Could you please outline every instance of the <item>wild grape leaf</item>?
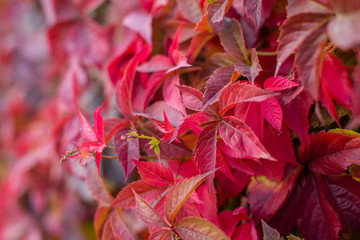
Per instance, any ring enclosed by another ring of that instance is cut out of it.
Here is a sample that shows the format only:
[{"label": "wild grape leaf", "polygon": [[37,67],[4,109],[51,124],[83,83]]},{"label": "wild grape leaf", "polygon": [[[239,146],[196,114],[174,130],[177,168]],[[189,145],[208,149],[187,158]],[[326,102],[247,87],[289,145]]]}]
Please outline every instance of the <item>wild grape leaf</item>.
[{"label": "wild grape leaf", "polygon": [[272,182],[267,179],[263,177],[257,177],[257,181],[252,181],[248,188],[248,197],[250,206],[250,210],[253,215],[254,220],[257,222],[261,219],[266,219],[277,211],[282,205],[289,196],[295,186],[298,177],[302,169],[303,168],[298,167],[293,170],[285,179],[278,184],[276,182]]},{"label": "wild grape leaf", "polygon": [[356,239],[360,234],[360,224],[359,220],[360,214],[360,183],[356,181],[349,176],[343,175],[344,176],[327,177],[317,178],[317,184],[321,186],[324,192],[324,194],[329,203],[331,207],[336,213],[339,218],[341,226],[342,234],[345,239]]},{"label": "wild grape leaf", "polygon": [[136,181],[129,184],[120,191],[117,196],[112,203],[111,207],[131,208],[135,208],[135,204],[134,197],[132,190],[133,189],[144,199],[149,202],[151,202],[163,192],[168,188],[166,187],[161,187],[150,184],[143,180],[138,180],[140,181]]},{"label": "wild grape leaf", "polygon": [[192,110],[197,111],[201,111],[202,107],[202,104],[204,97],[202,92],[196,89],[189,86],[183,85],[179,85],[181,86],[177,86],[180,90],[181,91],[182,101],[185,107]]},{"label": "wild grape leaf", "polygon": [[222,231],[216,226],[207,220],[205,219],[193,217],[186,217],[188,218],[183,218],[178,221],[174,224],[174,229],[177,234],[183,239],[189,239],[210,240],[229,240],[230,238],[225,235],[223,231]]},{"label": "wild grape leaf", "polygon": [[162,88],[163,94],[164,99],[168,106],[169,106],[186,116],[186,111],[182,103],[179,87],[178,89],[177,85],[178,87],[180,83],[179,74],[175,73],[167,77]]},{"label": "wild grape leaf", "polygon": [[[278,41],[279,43],[277,50],[278,54],[275,74],[276,76],[281,66],[285,61],[302,43],[309,36],[317,37],[314,31],[316,29],[327,21],[327,14],[309,13],[301,13],[303,14],[298,14],[287,19],[282,26],[281,29]],[[307,50],[307,53],[313,53],[313,51]]]},{"label": "wild grape leaf", "polygon": [[134,239],[129,230],[126,226],[123,220],[119,214],[115,211],[111,213],[109,217],[110,219],[110,223],[112,230],[114,234],[117,239],[130,240],[134,240]]},{"label": "wild grape leaf", "polygon": [[254,133],[245,123],[238,119],[232,116],[227,116],[222,119],[219,124],[219,134],[221,138],[226,144],[232,148],[245,153],[252,158],[262,158],[271,160],[275,160],[269,153]]},{"label": "wild grape leaf", "polygon": [[243,33],[240,23],[237,20],[233,19],[225,18],[223,22],[219,33],[220,41],[221,45],[224,47],[225,51],[232,55],[233,56],[237,59],[249,65],[250,61],[248,58],[247,51],[244,40]]},{"label": "wild grape leaf", "polygon": [[265,100],[271,97],[278,95],[277,93],[272,92],[264,90],[253,85],[242,82],[235,82],[237,83],[227,85],[221,92],[219,96],[218,106],[220,110],[220,114],[224,114],[228,110],[240,103],[247,102],[260,102]]},{"label": "wild grape leaf", "polygon": [[244,6],[246,10],[247,14],[254,25],[259,30],[264,23],[266,19],[270,15],[272,7],[274,0],[244,0]]},{"label": "wild grape leaf", "polygon": [[86,179],[85,181],[88,188],[91,194],[96,200],[106,204],[111,204],[112,200],[112,196],[111,195],[108,191],[102,179],[99,175],[97,169],[92,166],[87,166],[86,169]]},{"label": "wild grape leaf", "polygon": [[263,240],[283,240],[283,238],[281,237],[279,232],[275,229],[274,229],[268,225],[265,221],[261,220],[264,236]]},{"label": "wild grape leaf", "polygon": [[264,139],[263,138],[263,130],[265,121],[264,120],[263,111],[261,110],[261,106],[260,102],[246,102],[238,104],[234,108],[234,116],[241,120],[242,121],[251,128],[259,139],[260,140]]},{"label": "wild grape leaf", "polygon": [[298,221],[298,229],[302,236],[306,239],[337,239],[337,235],[340,229],[340,222],[334,211],[326,200],[324,195],[322,191],[316,185],[313,174],[309,174],[306,178],[306,185],[302,193],[301,201],[302,203],[301,210]]},{"label": "wild grape leaf", "polygon": [[171,223],[173,222],[176,215],[180,209],[185,203],[189,198],[191,195],[210,174],[214,174],[214,171],[186,179],[180,181],[170,188],[170,189],[166,196],[165,201],[165,215],[169,222]]},{"label": "wild grape leaf", "polygon": [[136,193],[134,189],[132,189],[136,202],[136,211],[137,213],[144,222],[150,225],[155,226],[159,226],[168,227],[168,225],[164,220],[148,203]]},{"label": "wild grape leaf", "polygon": [[307,141],[304,153],[301,159],[303,163],[309,162],[309,166],[312,171],[321,173],[327,175],[335,174],[339,174],[346,170],[349,165],[354,164],[360,164],[360,140],[359,136],[355,135],[345,135],[341,133],[319,132],[308,135]]},{"label": "wild grape leaf", "polygon": [[170,185],[174,183],[174,177],[170,169],[166,168],[163,164],[154,162],[146,162],[134,161],[137,167],[139,173],[141,177],[141,179],[150,184],[161,187],[165,187]]},{"label": "wild grape leaf", "polygon": [[214,1],[211,1],[210,5],[208,7],[208,17],[210,20],[210,21],[214,23],[222,21],[224,19],[225,15],[230,8],[233,1],[234,0],[218,0]]},{"label": "wild grape leaf", "polygon": [[299,80],[304,84],[305,88],[312,96],[314,100],[318,100],[319,82],[320,82],[319,75],[320,68],[321,62],[321,58],[322,50],[326,42],[326,36],[325,32],[326,24],[321,25],[312,32],[310,34],[303,42],[300,47],[296,55],[295,60],[297,68],[299,75]]},{"label": "wild grape leaf", "polygon": [[270,98],[269,98],[264,101],[260,102],[264,118],[268,121],[269,125],[270,124],[279,132],[281,132],[282,123],[283,113],[280,105],[277,100],[273,97],[272,97]]},{"label": "wild grape leaf", "polygon": [[206,173],[211,172],[210,177],[206,179],[206,184],[209,186],[213,184],[214,175],[214,171],[216,166],[216,151],[217,133],[218,123],[214,122],[206,126],[201,132],[195,144],[194,155],[195,153],[195,160],[199,169],[201,173]]},{"label": "wild grape leaf", "polygon": [[221,52],[219,53],[215,53],[208,58],[205,63],[203,67],[203,71],[201,73],[201,79],[209,78],[213,73],[215,71],[219,68],[225,67],[228,66],[232,66],[238,61],[236,58],[225,52]]},{"label": "wild grape leaf", "polygon": [[126,180],[135,167],[133,160],[138,160],[140,157],[139,143],[139,139],[123,139],[122,136],[128,133],[130,129],[129,128],[125,128],[120,130],[114,135],[114,143],[115,151],[118,156],[118,159],[122,166],[124,171],[125,180]]},{"label": "wild grape leaf", "polygon": [[329,4],[332,8],[335,13],[336,17],[330,20],[327,29],[329,36],[330,40],[336,44],[337,46],[345,51],[357,46],[360,44],[360,30],[359,26],[360,16],[360,5],[358,1],[354,0],[347,1],[335,0],[328,0]]},{"label": "wild grape leaf", "polygon": [[177,0],[176,2],[180,11],[185,18],[186,19],[191,22],[196,24],[197,23],[199,22],[202,17],[202,13],[201,8],[198,1],[196,0]]},{"label": "wild grape leaf", "polygon": [[253,84],[255,79],[258,75],[261,70],[262,72],[262,69],[259,63],[259,61],[255,47],[251,49],[250,58],[250,64],[248,64],[244,62],[241,61],[235,64],[235,70],[240,74],[244,76]]},{"label": "wild grape leaf", "polygon": [[284,77],[278,76],[274,76],[276,77],[271,77],[265,80],[264,85],[264,89],[271,91],[280,91],[288,89],[299,85],[299,83],[294,81],[291,81]]},{"label": "wild grape leaf", "polygon": [[353,100],[354,93],[345,67],[341,61],[336,57],[329,54],[325,54],[323,59],[321,73],[321,83],[328,91],[337,103],[347,108],[351,108]]},{"label": "wild grape leaf", "polygon": [[145,11],[132,11],[124,17],[123,21],[123,25],[134,31],[140,35],[148,44],[152,44],[152,15],[149,13]]},{"label": "wild grape leaf", "polygon": [[217,101],[222,89],[229,84],[234,71],[234,67],[232,66],[226,66],[217,69],[213,72],[208,81],[206,82],[204,96],[203,108],[216,102]]}]

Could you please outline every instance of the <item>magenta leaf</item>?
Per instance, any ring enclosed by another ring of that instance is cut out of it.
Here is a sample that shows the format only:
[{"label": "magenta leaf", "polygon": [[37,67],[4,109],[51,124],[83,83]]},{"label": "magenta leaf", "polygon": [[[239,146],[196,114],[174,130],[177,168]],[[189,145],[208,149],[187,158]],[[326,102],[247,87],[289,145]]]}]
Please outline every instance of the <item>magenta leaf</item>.
[{"label": "magenta leaf", "polygon": [[202,104],[204,97],[202,92],[194,88],[184,85],[179,85],[181,86],[177,86],[180,90],[181,91],[182,101],[185,107],[192,110],[197,111],[201,111],[202,107]]},{"label": "magenta leaf", "polygon": [[274,0],[245,0],[244,2],[244,6],[248,15],[250,19],[256,27],[258,30],[263,25],[266,19],[270,15],[272,7]]},{"label": "magenta leaf", "polygon": [[196,0],[177,0],[176,2],[178,5],[179,9],[184,17],[189,21],[196,24],[197,23],[199,22],[203,15],[198,1]]},{"label": "magenta leaf", "polygon": [[134,11],[126,15],[123,21],[123,25],[138,33],[148,44],[152,44],[152,18],[151,14],[144,11]]},{"label": "magenta leaf", "polygon": [[110,215],[110,224],[113,231],[114,236],[118,239],[129,240],[134,240],[129,230],[126,226],[123,220],[120,215],[116,212],[112,212]]},{"label": "magenta leaf", "polygon": [[240,74],[244,76],[253,84],[255,79],[258,75],[261,70],[262,72],[262,69],[259,63],[259,60],[255,48],[252,48],[250,57],[251,59],[251,63],[249,64],[246,63],[241,61],[235,64],[235,70]]},{"label": "magenta leaf", "polygon": [[288,80],[287,78],[279,76],[275,76],[277,77],[271,77],[265,80],[264,85],[264,89],[271,91],[279,91],[288,89],[299,85],[297,82]]},{"label": "magenta leaf", "polygon": [[186,116],[186,111],[182,103],[180,92],[179,88],[177,87],[180,83],[179,76],[176,72],[167,77],[162,88],[163,92],[164,99],[168,106],[172,107],[172,108]]},{"label": "magenta leaf", "polygon": [[165,71],[174,66],[170,58],[167,57],[162,55],[154,55],[149,61],[138,66],[136,70],[140,72],[156,72]]},{"label": "magenta leaf", "polygon": [[161,187],[165,187],[170,185],[174,183],[174,177],[170,169],[166,168],[163,164],[154,162],[146,162],[134,161],[137,167],[139,173],[142,179],[143,180],[148,183],[157,186]]},{"label": "magenta leaf", "polygon": [[281,107],[277,100],[273,97],[271,97],[260,103],[261,105],[261,109],[263,113],[264,118],[279,132],[281,132],[281,130],[283,114]]},{"label": "magenta leaf", "polygon": [[215,1],[212,1],[208,8],[208,16],[211,22],[215,22],[214,23],[222,21],[224,18],[226,13],[229,9],[230,8],[233,1],[234,0],[219,0]]},{"label": "magenta leaf", "polygon": [[111,204],[112,200],[112,196],[111,195],[108,191],[101,177],[98,173],[98,172],[95,168],[91,166],[87,166],[86,169],[86,184],[92,196],[98,201],[102,203],[109,204]]}]

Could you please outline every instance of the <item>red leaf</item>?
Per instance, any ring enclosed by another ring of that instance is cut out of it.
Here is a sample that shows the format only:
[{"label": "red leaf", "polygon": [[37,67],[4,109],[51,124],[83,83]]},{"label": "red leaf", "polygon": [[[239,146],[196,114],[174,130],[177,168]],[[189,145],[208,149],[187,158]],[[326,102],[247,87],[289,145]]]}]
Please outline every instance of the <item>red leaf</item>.
[{"label": "red leaf", "polygon": [[281,107],[277,100],[273,97],[271,97],[260,103],[264,118],[279,132],[281,132],[281,130],[283,114]]},{"label": "red leaf", "polygon": [[277,230],[270,227],[265,221],[261,220],[264,236],[263,240],[283,240],[283,238],[281,238],[280,234]]},{"label": "red leaf", "polygon": [[92,142],[98,142],[98,137],[94,130],[86,119],[80,111],[78,111],[78,113],[80,124],[80,130],[83,136],[83,137]]},{"label": "red leaf", "polygon": [[180,11],[185,18],[186,19],[191,22],[196,24],[197,23],[199,22],[202,17],[202,12],[198,1],[196,0],[177,0],[176,2]]},{"label": "red leaf", "polygon": [[123,20],[123,25],[138,33],[148,44],[152,44],[152,18],[151,14],[144,11],[134,11],[127,14]]},{"label": "red leaf", "polygon": [[228,110],[240,103],[245,102],[260,102],[278,94],[273,92],[272,92],[261,89],[253,85],[248,84],[243,82],[235,82],[237,83],[227,85],[221,92],[219,98],[219,103],[220,114],[224,114]]},{"label": "red leaf", "polygon": [[296,185],[296,181],[302,169],[300,166],[291,172],[284,180],[279,183],[269,181],[269,180],[263,177],[257,177],[257,180],[251,182],[248,188],[248,198],[250,206],[250,210],[253,215],[255,222],[257,222],[261,219],[266,219],[275,213],[284,203]]},{"label": "red leaf", "polygon": [[348,77],[347,71],[345,67],[339,59],[329,54],[326,54],[323,60],[321,74],[321,81],[322,85],[326,87],[326,88],[337,103],[347,108],[352,108],[352,102],[354,94],[350,81]]},{"label": "red leaf", "polygon": [[291,81],[284,77],[278,76],[274,77],[271,77],[265,80],[264,85],[264,89],[271,91],[279,91],[288,89],[299,85],[297,82]]},{"label": "red leaf", "polygon": [[256,50],[257,49],[253,48],[251,50],[251,63],[249,64],[246,63],[241,61],[235,64],[235,70],[240,74],[244,76],[253,84],[255,79],[258,75],[261,70],[262,72],[262,69],[259,63],[259,61]]},{"label": "red leaf", "polygon": [[125,240],[134,240],[129,230],[126,226],[123,220],[120,215],[116,212],[112,212],[110,215],[110,224],[113,231],[114,236],[118,239]]},{"label": "red leaf", "polygon": [[[327,15],[323,14],[313,13],[303,13],[291,17],[287,19],[284,23],[281,28],[279,39],[279,44],[277,50],[278,54],[275,75],[277,74],[281,66],[290,55],[310,36],[317,37],[314,32],[319,26],[323,24],[326,20]],[[305,49],[307,53],[314,53],[314,51]],[[308,60],[304,55],[304,59]]]},{"label": "red leaf", "polygon": [[200,91],[194,88],[184,85],[179,85],[181,86],[176,86],[180,89],[182,97],[182,101],[185,107],[192,110],[197,111],[201,111],[202,107],[203,98],[203,93]]},{"label": "red leaf", "polygon": [[137,67],[137,71],[142,72],[154,72],[165,71],[169,69],[174,66],[170,58],[162,55],[156,55],[152,57],[148,62],[144,63]]},{"label": "red leaf", "polygon": [[111,204],[112,200],[112,196],[111,195],[108,191],[101,177],[98,173],[98,172],[95,168],[91,166],[87,166],[86,169],[86,184],[92,196],[98,201],[102,203],[109,204]]},{"label": "red leaf", "polygon": [[118,159],[122,166],[124,171],[125,180],[126,180],[135,167],[133,160],[137,160],[140,158],[139,145],[139,139],[132,139],[128,140],[126,139],[122,139],[122,136],[129,132],[130,128],[126,128],[119,130],[114,136],[114,143],[115,151],[118,155]]},{"label": "red leaf", "polygon": [[208,176],[214,173],[213,171],[205,174],[195,176],[195,177],[190,178],[182,180],[174,185],[175,186],[171,187],[165,198],[165,213],[166,217],[169,221],[171,223],[173,222],[175,217],[180,209],[185,203],[189,198],[191,194],[195,191]]},{"label": "red leaf", "polygon": [[303,163],[309,162],[309,166],[311,170],[317,172],[322,173],[328,175],[335,174],[339,174],[346,170],[349,165],[354,164],[360,164],[360,140],[359,136],[355,135],[345,135],[341,133],[320,132],[308,135],[307,141],[305,149],[304,154],[301,159]]},{"label": "red leaf", "polygon": [[186,55],[188,60],[188,63],[193,63],[196,58],[207,42],[214,37],[214,34],[213,33],[203,32],[199,32],[201,33],[197,33],[191,40],[191,42],[188,50]]},{"label": "red leaf", "polygon": [[105,101],[102,106],[96,108],[94,112],[94,130],[97,136],[99,142],[105,143],[104,142],[104,126],[103,119],[101,115],[101,112],[106,102],[107,101]]},{"label": "red leaf", "polygon": [[328,32],[330,40],[336,44],[340,48],[346,51],[360,44],[360,31],[359,24],[360,18],[359,14],[360,10],[360,5],[358,1],[354,0],[347,1],[335,0],[330,0],[329,3],[336,15],[337,16],[330,21],[327,27]]},{"label": "red leaf", "polygon": [[220,122],[219,127],[219,134],[226,144],[230,147],[246,154],[251,158],[262,158],[271,160],[275,160],[268,152],[251,129],[242,121],[232,116],[228,116],[223,118]]},{"label": "red leaf", "polygon": [[133,189],[144,199],[149,202],[151,202],[163,192],[168,188],[164,187],[161,187],[150,184],[143,180],[138,180],[140,181],[136,181],[129,184],[120,191],[117,196],[113,202],[111,206],[113,207],[130,208],[135,208],[135,204],[134,197],[132,190]]},{"label": "red leaf", "polygon": [[174,181],[174,177],[171,171],[162,164],[161,164],[154,162],[146,162],[134,161],[137,167],[139,173],[142,179],[143,180],[148,183],[157,186],[161,187],[165,187],[171,185]]},{"label": "red leaf", "polygon": [[215,70],[212,74],[209,79],[206,83],[204,95],[203,109],[207,106],[212,104],[216,102],[223,88],[229,84],[233,73],[234,71],[234,67],[232,66],[225,66],[227,67],[222,67]]},{"label": "red leaf", "polygon": [[244,6],[246,10],[247,14],[252,22],[253,22],[257,29],[260,29],[261,27],[264,23],[267,17],[270,15],[272,7],[274,0],[245,0],[244,2]]},{"label": "red leaf", "polygon": [[183,239],[193,239],[196,235],[196,239],[219,240],[231,240],[224,233],[223,231],[222,231],[216,226],[205,219],[193,217],[189,217],[181,219],[174,224],[174,229],[179,236]]},{"label": "red leaf", "polygon": [[136,211],[137,213],[144,222],[150,225],[155,226],[159,226],[168,227],[168,225],[164,220],[148,203],[136,193],[134,189],[132,189],[136,202]]},{"label": "red leaf", "polygon": [[195,153],[195,160],[199,169],[201,173],[205,173],[212,172],[209,178],[206,179],[206,184],[209,186],[213,184],[215,165],[216,167],[216,149],[217,135],[217,131],[218,123],[216,122],[208,125],[203,129],[198,138],[195,144],[194,155]]},{"label": "red leaf", "polygon": [[246,48],[240,23],[237,20],[233,19],[225,18],[222,24],[219,34],[221,44],[224,48],[226,52],[227,52],[239,60],[247,64],[251,61],[248,59],[247,50]]},{"label": "red leaf", "polygon": [[232,4],[233,0],[217,0],[210,4],[208,8],[208,16],[211,21],[212,22],[214,23],[222,21],[224,19],[225,15],[230,8]]},{"label": "red leaf", "polygon": [[250,219],[236,228],[234,235],[235,237],[232,239],[237,240],[258,240],[257,231],[256,233],[256,228],[252,220]]},{"label": "red leaf", "polygon": [[182,103],[181,98],[180,91],[178,87],[177,87],[180,83],[179,75],[176,73],[169,75],[166,79],[162,88],[163,94],[164,99],[168,106],[169,106],[186,116],[186,111]]}]

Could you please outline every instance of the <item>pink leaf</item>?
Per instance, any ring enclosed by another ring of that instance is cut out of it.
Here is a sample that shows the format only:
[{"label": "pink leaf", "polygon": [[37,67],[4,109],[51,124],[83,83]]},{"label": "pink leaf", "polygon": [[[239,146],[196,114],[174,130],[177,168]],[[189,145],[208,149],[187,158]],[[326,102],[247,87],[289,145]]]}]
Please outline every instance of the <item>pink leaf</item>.
[{"label": "pink leaf", "polygon": [[161,187],[165,187],[171,185],[174,181],[174,177],[171,171],[162,164],[161,164],[154,162],[146,162],[134,161],[137,167],[139,173],[142,179],[150,184]]},{"label": "pink leaf", "polygon": [[196,24],[197,23],[199,22],[202,17],[202,12],[198,1],[196,0],[177,0],[176,2],[180,11],[185,18],[186,19],[191,22]]},{"label": "pink leaf", "polygon": [[232,116],[228,116],[223,118],[220,122],[219,127],[219,134],[226,144],[232,148],[238,151],[246,153],[249,157],[254,158],[262,158],[271,160],[275,160],[268,152],[251,129],[242,121]]},{"label": "pink leaf", "polygon": [[297,82],[291,81],[284,77],[278,76],[274,77],[271,77],[265,80],[264,85],[264,89],[271,91],[280,91],[288,89],[299,85]]},{"label": "pink leaf", "polygon": [[249,102],[253,101],[256,102],[260,102],[278,94],[276,93],[264,90],[252,85],[242,82],[237,82],[233,84],[230,84],[224,88],[220,94],[219,99],[219,103],[220,114],[224,113],[231,108],[240,103],[245,102]]},{"label": "pink leaf", "polygon": [[260,103],[264,118],[279,132],[281,132],[281,130],[283,114],[281,107],[277,100],[273,97],[271,97]]},{"label": "pink leaf", "polygon": [[241,61],[235,64],[235,70],[240,74],[244,76],[253,84],[255,79],[258,75],[261,70],[262,72],[262,69],[259,63],[259,61],[256,50],[257,49],[253,48],[251,50],[251,63],[249,64],[246,63]]},{"label": "pink leaf", "polygon": [[136,202],[136,211],[137,213],[144,222],[150,225],[155,226],[159,226],[168,227],[168,225],[164,220],[148,203],[136,193],[134,189],[132,189]]},{"label": "pink leaf", "polygon": [[216,102],[217,101],[222,89],[230,83],[231,78],[234,71],[234,67],[232,66],[225,66],[227,67],[222,67],[215,70],[212,74],[209,79],[206,83],[205,89],[204,96],[203,108]]},{"label": "pink leaf", "polygon": [[133,160],[138,160],[140,156],[139,147],[139,141],[138,139],[134,139],[126,140],[128,139],[123,139],[122,136],[129,132],[130,128],[126,128],[119,130],[114,136],[114,143],[115,151],[118,155],[118,159],[122,166],[124,171],[125,179],[126,180],[135,167]]},{"label": "pink leaf", "polygon": [[110,214],[110,224],[114,234],[117,239],[128,240],[134,240],[129,230],[126,226],[123,220],[119,214],[115,211]]},{"label": "pink leaf", "polygon": [[152,18],[151,14],[146,12],[140,11],[134,11],[126,15],[126,16],[123,21],[123,25],[140,34],[147,43],[150,44],[152,43]]},{"label": "pink leaf", "polygon": [[138,68],[137,66],[137,71],[144,72],[154,72],[165,71],[169,69],[174,66],[170,58],[162,55],[154,55],[148,62],[141,64]]},{"label": "pink leaf", "polygon": [[244,3],[245,8],[248,15],[251,21],[253,22],[257,29],[260,29],[261,27],[264,23],[266,19],[270,14],[272,9],[272,7],[274,0],[245,0]]},{"label": "pink leaf", "polygon": [[98,137],[94,130],[86,119],[80,111],[79,110],[78,114],[80,122],[80,130],[83,136],[83,137],[92,142],[96,142],[98,141]]},{"label": "pink leaf", "polygon": [[225,235],[223,231],[222,231],[216,226],[205,219],[193,217],[189,217],[181,219],[174,224],[174,228],[175,230],[179,235],[182,239],[193,239],[196,235],[196,239],[219,240],[230,240],[230,238]]},{"label": "pink leaf", "polygon": [[136,181],[129,184],[120,191],[117,196],[114,200],[111,206],[113,207],[130,208],[135,208],[135,204],[134,197],[132,190],[133,189],[144,199],[149,202],[151,202],[163,192],[166,190],[166,187],[161,187],[150,184],[143,180],[138,180],[140,181]]},{"label": "pink leaf", "polygon": [[86,184],[90,192],[95,199],[103,203],[107,204],[111,204],[112,200],[112,197],[106,188],[106,187],[101,177],[98,173],[98,172],[95,168],[91,166],[87,166],[86,169]]},{"label": "pink leaf", "polygon": [[209,175],[214,173],[213,171],[205,174],[199,175],[196,176],[191,178],[185,179],[177,183],[173,186],[170,189],[166,196],[165,201],[165,213],[166,217],[169,221],[171,223],[173,222],[175,217],[180,209],[185,203],[189,198],[196,188],[198,188],[201,184]]},{"label": "pink leaf", "polygon": [[212,22],[214,23],[222,21],[224,18],[226,13],[229,9],[230,8],[233,1],[234,0],[219,0],[211,3],[208,8],[208,16],[211,21]]},{"label": "pink leaf", "polygon": [[181,98],[180,91],[178,87],[177,87],[180,83],[179,75],[177,73],[173,73],[175,74],[172,74],[166,79],[162,89],[163,91],[163,95],[164,99],[168,106],[169,106],[186,116],[186,111],[182,103]]},{"label": "pink leaf", "polygon": [[202,107],[203,98],[203,93],[196,89],[185,85],[179,85],[181,86],[176,86],[180,89],[182,97],[182,101],[185,107],[192,110],[197,111],[201,111]]},{"label": "pink leaf", "polygon": [[106,103],[106,101],[105,101],[102,106],[96,108],[94,112],[94,130],[97,136],[99,142],[104,142],[104,126],[103,119],[101,115],[101,112],[103,108]]}]

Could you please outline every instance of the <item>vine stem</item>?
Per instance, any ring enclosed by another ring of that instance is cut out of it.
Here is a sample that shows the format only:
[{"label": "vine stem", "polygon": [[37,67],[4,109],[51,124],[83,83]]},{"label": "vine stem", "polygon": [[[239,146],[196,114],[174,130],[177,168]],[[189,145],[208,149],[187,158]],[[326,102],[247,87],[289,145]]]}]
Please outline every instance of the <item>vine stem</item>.
[{"label": "vine stem", "polygon": [[263,51],[257,51],[257,55],[260,56],[277,56],[278,54],[278,52],[274,51],[267,51],[269,52]]}]

